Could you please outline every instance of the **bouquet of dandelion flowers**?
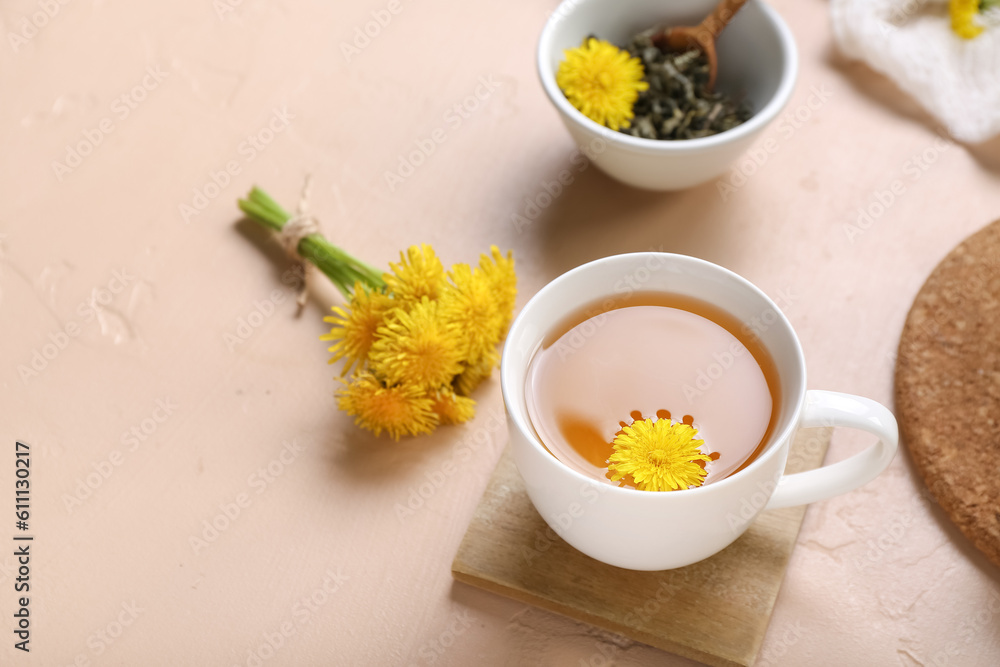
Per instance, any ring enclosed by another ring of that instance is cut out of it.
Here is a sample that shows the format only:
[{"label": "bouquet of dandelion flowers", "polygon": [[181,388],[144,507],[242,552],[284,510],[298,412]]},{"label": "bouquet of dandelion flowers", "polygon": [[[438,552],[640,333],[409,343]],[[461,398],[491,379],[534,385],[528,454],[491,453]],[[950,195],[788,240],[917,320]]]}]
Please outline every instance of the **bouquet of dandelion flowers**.
[{"label": "bouquet of dandelion flowers", "polygon": [[333,315],[324,318],[332,327],[321,339],[330,342],[331,363],[342,362],[341,385],[336,394],[338,407],[353,416],[357,425],[379,435],[384,432],[393,438],[431,433],[439,424],[463,423],[474,416],[475,401],[469,396],[500,362],[499,349],[513,316],[516,293],[516,275],[511,251],[505,255],[495,246],[480,256],[478,266],[460,263],[446,270],[431,245],[411,246],[383,273],[325,240],[308,216],[292,216],[263,191],[256,187],[238,205],[250,219],[279,233],[292,255],[319,268],[343,294],[347,304],[332,307]]}]

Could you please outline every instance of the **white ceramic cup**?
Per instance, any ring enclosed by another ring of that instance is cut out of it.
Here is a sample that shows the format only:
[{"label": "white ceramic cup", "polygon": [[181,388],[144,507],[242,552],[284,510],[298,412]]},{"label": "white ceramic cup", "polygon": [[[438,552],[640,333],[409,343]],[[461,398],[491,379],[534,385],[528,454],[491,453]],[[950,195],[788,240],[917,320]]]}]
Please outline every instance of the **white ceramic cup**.
[{"label": "white ceramic cup", "polygon": [[[660,570],[685,566],[717,553],[738,538],[760,511],[810,503],[844,493],[871,481],[889,465],[897,449],[898,433],[895,419],[887,408],[869,399],[835,392],[806,390],[806,368],[800,344],[788,320],[763,292],[741,277],[717,265],[689,256],[653,252],[612,256],[580,266],[549,283],[526,304],[510,328],[503,351],[501,379],[513,456],[534,506],[554,531],[574,548],[598,560],[619,567],[638,570]],[[777,367],[780,386],[777,424],[764,450],[749,466],[729,477],[698,488],[667,492],[651,492],[613,486],[579,473],[555,458],[543,445],[530,421],[524,392],[529,364],[544,338],[566,318],[588,306],[626,295],[636,290],[684,295],[717,305],[751,328],[766,347]],[[867,431],[879,438],[875,444],[848,459],[807,472],[782,475],[789,449],[797,429],[814,426],[847,426]]]},{"label": "white ceramic cup", "polygon": [[745,123],[717,135],[689,140],[665,141],[640,138],[613,131],[589,119],[571,105],[556,83],[555,76],[566,49],[578,47],[589,34],[619,45],[627,42],[634,34],[660,24],[697,26],[718,2],[714,0],[565,0],[553,13],[543,29],[537,48],[537,64],[542,86],[581,151],[605,173],[631,186],[655,190],[675,190],[691,187],[720,176],[740,157],[786,104],[794,88],[799,60],[791,32],[775,11],[759,0],[753,0],[743,7],[716,41],[719,64],[717,89],[734,94],[745,93],[755,115]]}]

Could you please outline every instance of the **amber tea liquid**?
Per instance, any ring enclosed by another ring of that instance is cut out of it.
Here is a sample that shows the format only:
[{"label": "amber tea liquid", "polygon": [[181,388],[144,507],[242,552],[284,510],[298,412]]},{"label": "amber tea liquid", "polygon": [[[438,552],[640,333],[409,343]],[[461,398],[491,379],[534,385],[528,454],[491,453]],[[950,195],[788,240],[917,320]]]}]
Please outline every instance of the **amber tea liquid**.
[{"label": "amber tea liquid", "polygon": [[525,389],[529,415],[536,433],[548,451],[574,470],[608,483],[606,461],[613,451],[611,443],[622,426],[638,418],[665,418],[693,423],[705,444],[701,449],[714,459],[706,465],[705,485],[726,478],[751,463],[762,452],[776,423],[779,402],[778,370],[761,342],[730,314],[710,304],[684,296],[655,293],[636,293],[615,299],[613,304],[588,306],[570,316],[540,345],[529,366]]}]

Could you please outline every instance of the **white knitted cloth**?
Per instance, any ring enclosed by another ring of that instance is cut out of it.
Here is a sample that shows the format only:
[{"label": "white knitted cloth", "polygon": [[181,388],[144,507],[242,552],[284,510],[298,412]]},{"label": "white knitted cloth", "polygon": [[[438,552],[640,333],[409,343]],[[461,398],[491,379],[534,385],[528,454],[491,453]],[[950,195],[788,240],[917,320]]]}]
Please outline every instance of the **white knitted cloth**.
[{"label": "white knitted cloth", "polygon": [[[1000,27],[993,25],[973,40],[963,40],[951,31],[947,0],[831,0],[831,11],[834,33],[841,51],[849,57],[862,60],[874,69],[884,74],[915,99],[958,140],[971,143],[981,142],[1000,132]],[[984,24],[995,24],[995,10],[985,19]]]}]

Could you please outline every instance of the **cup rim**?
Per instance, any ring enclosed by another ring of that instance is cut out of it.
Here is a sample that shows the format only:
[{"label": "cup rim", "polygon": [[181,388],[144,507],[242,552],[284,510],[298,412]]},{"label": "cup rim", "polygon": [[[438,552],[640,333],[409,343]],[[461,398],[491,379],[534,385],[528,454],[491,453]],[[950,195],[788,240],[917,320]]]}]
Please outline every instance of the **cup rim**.
[{"label": "cup rim", "polygon": [[[777,322],[787,329],[794,345],[793,354],[802,379],[801,386],[783,426],[772,433],[769,444],[760,455],[743,469],[708,485],[686,489],[681,497],[688,498],[707,493],[721,493],[727,488],[739,483],[753,471],[763,466],[784,448],[773,443],[790,442],[798,427],[806,393],[806,367],[801,344],[791,323],[770,297],[746,278],[720,265],[689,255],[661,252],[635,252],[608,256],[587,262],[560,275],[545,285],[528,300],[513,321],[507,335],[507,340],[512,340],[516,332],[524,326],[533,303],[560,288],[562,284],[599,264],[630,259],[640,261],[655,256],[667,256],[668,261],[688,262],[715,271],[737,282],[754,293],[777,314]],[[509,406],[515,405],[511,395],[518,390],[523,397],[528,365],[537,348],[529,356],[518,387],[512,387],[510,375],[514,373],[505,343],[500,366],[501,391],[506,413],[534,451],[550,458],[559,467],[582,482],[600,486],[603,491],[630,497],[673,498],[676,494],[669,492],[656,493],[606,484],[575,470],[551,454],[541,441],[531,423],[526,410],[523,416]]]},{"label": "cup rim", "polygon": [[590,134],[598,134],[612,143],[639,152],[673,154],[691,153],[739,141],[755,134],[768,125],[786,105],[792,94],[797,77],[798,67],[798,56],[794,38],[788,26],[776,11],[762,0],[755,3],[776,32],[784,63],[778,88],[766,104],[747,121],[733,128],[712,136],[682,140],[664,140],[635,137],[608,128],[585,116],[569,102],[556,83],[554,74],[547,65],[552,51],[550,44],[558,24],[565,20],[566,13],[559,10],[566,5],[570,13],[577,11],[586,1],[563,0],[546,22],[540,35],[537,47],[536,64],[542,86],[553,105],[560,111],[564,118]]}]

